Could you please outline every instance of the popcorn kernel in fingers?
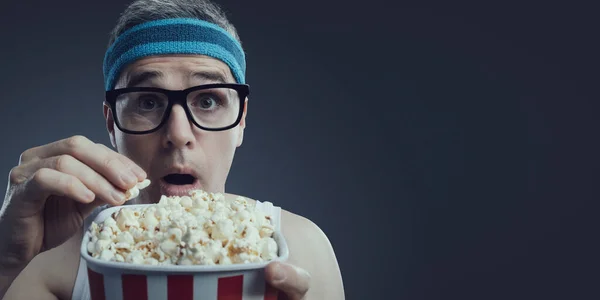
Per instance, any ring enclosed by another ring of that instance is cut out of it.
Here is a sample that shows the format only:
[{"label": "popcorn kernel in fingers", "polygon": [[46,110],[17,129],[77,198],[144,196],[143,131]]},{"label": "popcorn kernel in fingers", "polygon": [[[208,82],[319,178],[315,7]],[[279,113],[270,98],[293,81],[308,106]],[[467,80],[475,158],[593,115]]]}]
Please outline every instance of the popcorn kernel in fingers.
[{"label": "popcorn kernel in fingers", "polygon": [[144,179],[144,180],[136,184],[136,186],[135,186],[125,192],[125,201],[128,201],[139,196],[140,190],[141,190],[149,186],[151,182],[149,179]]},{"label": "popcorn kernel in fingers", "polygon": [[143,181],[139,182],[136,186],[139,190],[143,189],[149,186],[151,182],[149,179],[144,179]]}]

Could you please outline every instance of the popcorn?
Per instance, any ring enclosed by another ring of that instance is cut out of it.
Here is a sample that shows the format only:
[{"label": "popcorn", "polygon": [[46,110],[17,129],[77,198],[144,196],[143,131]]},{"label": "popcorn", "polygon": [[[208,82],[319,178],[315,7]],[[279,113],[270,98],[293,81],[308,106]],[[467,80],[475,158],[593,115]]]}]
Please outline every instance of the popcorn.
[{"label": "popcorn", "polygon": [[132,188],[126,191],[125,195],[126,199],[126,201],[130,200],[138,196],[141,189],[143,189],[149,186],[151,182],[150,181],[149,179],[144,179],[143,181],[138,183],[137,185]]},{"label": "popcorn", "polygon": [[[99,224],[93,222],[89,230],[91,237],[87,245],[87,249],[91,256],[102,260],[135,264],[162,265],[212,265],[239,264],[270,261],[277,258],[278,246],[273,238],[274,228],[270,216],[256,209],[243,197],[238,197],[234,200],[226,200],[223,194],[194,190],[187,196],[180,197],[176,196],[168,197],[163,195],[158,203],[138,208],[123,207]],[[147,187],[149,181],[138,184],[129,195],[133,197],[139,195],[139,189]]]},{"label": "popcorn", "polygon": [[126,230],[130,227],[139,227],[140,225],[138,221],[137,216],[139,216],[139,212],[131,210],[123,210],[116,216],[115,220],[117,224],[119,229],[122,231]]},{"label": "popcorn", "polygon": [[110,250],[106,249],[102,251],[99,257],[102,260],[106,260],[108,261],[113,260],[113,259],[115,256],[114,252]]}]

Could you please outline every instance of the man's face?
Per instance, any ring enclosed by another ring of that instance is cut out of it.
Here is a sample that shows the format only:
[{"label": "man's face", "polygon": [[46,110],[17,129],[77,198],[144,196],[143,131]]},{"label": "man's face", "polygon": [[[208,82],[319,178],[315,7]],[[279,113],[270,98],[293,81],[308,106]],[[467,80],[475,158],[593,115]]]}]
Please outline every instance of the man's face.
[{"label": "man's face", "polygon": [[[111,142],[118,152],[130,158],[146,171],[152,184],[141,192],[138,203],[158,202],[161,195],[186,195],[190,190],[201,189],[212,192],[224,192],[226,179],[237,147],[241,146],[245,125],[246,107],[239,125],[231,129],[223,131],[204,131],[189,121],[183,108],[179,105],[174,105],[168,120],[158,131],[148,134],[136,135],[123,133],[115,126],[113,113],[105,104],[104,113]],[[137,86],[142,87],[155,87],[172,90],[181,90],[198,85],[223,82],[235,83],[229,68],[222,61],[205,56],[189,55],[176,55],[172,56],[148,57],[135,62],[122,72],[116,86],[118,88]],[[184,181],[173,180],[173,174],[188,174]],[[193,176],[193,181],[190,185],[191,176]]]}]

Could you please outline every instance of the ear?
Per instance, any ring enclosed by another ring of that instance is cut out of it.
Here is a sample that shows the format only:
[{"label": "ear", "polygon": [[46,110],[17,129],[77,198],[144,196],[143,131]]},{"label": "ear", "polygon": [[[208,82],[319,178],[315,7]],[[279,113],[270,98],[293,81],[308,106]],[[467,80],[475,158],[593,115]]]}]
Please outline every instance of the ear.
[{"label": "ear", "polygon": [[243,112],[239,125],[238,124],[239,128],[238,138],[237,147],[240,147],[242,144],[244,135],[244,131],[246,126],[246,121],[245,121],[247,113],[248,102],[248,98],[246,98],[244,104]]},{"label": "ear", "polygon": [[115,129],[115,125],[113,116],[112,111],[106,102],[104,102],[103,107],[103,111],[104,117],[106,121],[106,127],[109,134],[110,139],[112,146],[116,148],[115,132],[114,127]]}]

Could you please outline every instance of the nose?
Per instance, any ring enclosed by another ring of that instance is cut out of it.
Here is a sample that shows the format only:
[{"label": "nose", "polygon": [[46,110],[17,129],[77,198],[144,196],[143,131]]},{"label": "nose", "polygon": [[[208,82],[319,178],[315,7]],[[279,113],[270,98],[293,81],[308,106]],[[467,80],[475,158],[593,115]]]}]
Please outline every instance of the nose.
[{"label": "nose", "polygon": [[195,137],[193,133],[193,124],[189,121],[185,112],[182,106],[177,104],[172,107],[172,110],[165,126],[166,133],[163,138],[163,147],[168,148],[172,147],[179,148],[185,148],[183,147],[193,148],[195,143]]}]

